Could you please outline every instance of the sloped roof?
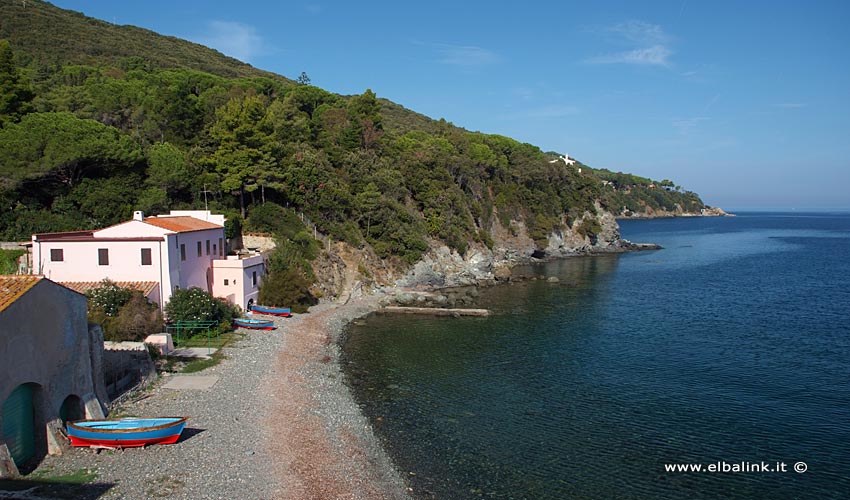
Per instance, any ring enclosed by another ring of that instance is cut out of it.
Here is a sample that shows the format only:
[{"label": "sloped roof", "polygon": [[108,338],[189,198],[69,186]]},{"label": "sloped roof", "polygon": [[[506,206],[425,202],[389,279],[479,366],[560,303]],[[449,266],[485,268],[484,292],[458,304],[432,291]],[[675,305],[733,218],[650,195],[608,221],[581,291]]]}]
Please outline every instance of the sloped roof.
[{"label": "sloped roof", "polygon": [[[119,287],[141,291],[144,296],[146,297],[158,287],[160,283],[153,281],[119,281],[113,283]],[[60,282],[60,284],[76,292],[83,294],[92,289],[102,286],[102,281],[89,281],[85,282]]]},{"label": "sloped roof", "polygon": [[67,241],[88,240],[93,238],[93,231],[72,231],[70,232],[37,233],[35,235],[38,240],[47,241]]},{"label": "sloped roof", "polygon": [[0,275],[0,311],[4,310],[22,296],[37,283],[45,277],[38,275]]},{"label": "sloped roof", "polygon": [[211,229],[221,229],[223,226],[189,216],[163,216],[161,217],[148,217],[143,220],[145,223],[171,231],[178,232],[186,232]]}]

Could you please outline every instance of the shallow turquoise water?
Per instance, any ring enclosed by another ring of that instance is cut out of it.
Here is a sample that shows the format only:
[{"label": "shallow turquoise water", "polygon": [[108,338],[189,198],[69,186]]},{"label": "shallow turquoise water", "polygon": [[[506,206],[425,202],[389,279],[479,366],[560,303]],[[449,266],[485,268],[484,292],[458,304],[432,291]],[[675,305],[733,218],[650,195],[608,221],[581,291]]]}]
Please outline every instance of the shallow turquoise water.
[{"label": "shallow turquoise water", "polygon": [[[560,277],[560,284],[535,281],[483,290],[479,303],[497,312],[489,318],[370,317],[364,326],[353,327],[343,346],[346,376],[358,400],[399,468],[407,474],[415,493],[422,498],[582,498],[669,499],[848,498],[850,480],[850,214],[744,214],[736,218],[627,221],[621,225],[624,238],[661,243],[665,250],[635,254],[570,259],[520,270],[525,273]],[[711,473],[665,472],[664,463],[786,462],[788,472]],[[806,462],[807,473],[792,472],[794,463]]]}]

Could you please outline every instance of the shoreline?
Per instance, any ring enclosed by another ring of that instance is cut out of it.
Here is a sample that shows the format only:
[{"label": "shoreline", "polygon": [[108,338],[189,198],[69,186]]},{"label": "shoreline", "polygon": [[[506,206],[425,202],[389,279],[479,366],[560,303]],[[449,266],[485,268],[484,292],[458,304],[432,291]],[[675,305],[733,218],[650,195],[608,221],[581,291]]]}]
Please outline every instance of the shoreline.
[{"label": "shoreline", "polygon": [[340,340],[348,323],[380,309],[381,293],[354,299],[345,304],[326,303],[311,307],[307,314],[295,316],[283,346],[278,353],[274,371],[263,382],[263,391],[270,395],[265,427],[271,431],[267,444],[268,454],[276,459],[275,473],[282,486],[282,498],[316,499],[341,498],[363,498],[387,500],[409,500],[411,490],[377,438],[368,419],[362,412],[345,382],[340,363]]},{"label": "shoreline", "polygon": [[[323,303],[290,318],[274,318],[277,331],[242,331],[244,337],[223,349],[225,358],[217,365],[194,374],[163,376],[142,391],[132,391],[127,399],[110,410],[110,417],[177,414],[190,416],[187,427],[177,444],[124,449],[94,451],[87,448],[71,448],[61,456],[45,456],[33,472],[19,479],[28,482],[26,491],[9,492],[0,489],[0,497],[46,499],[39,482],[57,476],[72,476],[84,472],[93,476],[86,484],[64,486],[80,498],[125,499],[171,498],[187,500],[233,498],[264,500],[291,499],[366,498],[384,500],[410,500],[408,485],[387,455],[345,383],[339,361],[341,336],[349,323],[380,308],[381,294],[372,294],[343,304]],[[164,386],[175,377],[215,377],[213,386],[199,390],[174,390]]]},{"label": "shoreline", "polygon": [[[27,481],[88,470],[95,472],[96,480],[78,488],[100,488],[98,498],[141,499],[162,496],[178,499],[234,498],[257,499],[288,499],[365,498],[387,500],[414,498],[403,472],[391,460],[345,382],[340,361],[342,337],[348,324],[382,308],[382,300],[405,288],[394,286],[341,303],[325,302],[312,307],[306,314],[274,319],[277,331],[242,331],[244,337],[222,349],[225,357],[220,364],[193,375],[166,375],[113,408],[110,416],[179,414],[191,416],[181,441],[174,445],[97,452],[77,447],[60,456],[46,456],[36,469],[37,474],[21,478]],[[213,387],[201,390],[177,390],[164,387],[174,377],[216,377]],[[607,251],[531,260],[528,265],[563,258],[627,252],[635,249],[618,248]],[[474,285],[483,286],[510,283],[495,281]]]}]

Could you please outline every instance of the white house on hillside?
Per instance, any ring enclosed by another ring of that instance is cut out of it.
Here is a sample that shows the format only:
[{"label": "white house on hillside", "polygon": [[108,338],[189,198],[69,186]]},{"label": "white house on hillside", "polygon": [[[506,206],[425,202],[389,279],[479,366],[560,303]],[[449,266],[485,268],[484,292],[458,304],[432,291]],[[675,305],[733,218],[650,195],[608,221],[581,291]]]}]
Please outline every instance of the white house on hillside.
[{"label": "white house on hillside", "polygon": [[[132,220],[99,230],[36,234],[32,237],[33,271],[78,290],[89,288],[90,284],[106,278],[142,290],[148,298],[161,306],[168,302],[175,289],[197,287],[212,293],[217,289],[214,273],[216,261],[230,261],[225,254],[224,216],[198,210],[194,211],[173,211],[168,215],[147,218],[142,212],[135,212]],[[255,301],[264,267],[260,258],[258,263],[247,259],[236,259],[237,264],[251,268],[249,276],[256,274],[251,287],[239,293],[229,293],[222,295],[244,308],[251,299]],[[228,273],[228,283],[233,279]]]},{"label": "white house on hillside", "polygon": [[575,164],[575,160],[570,158],[568,154],[565,153],[563,156],[560,156],[556,159],[550,160],[549,163],[557,163],[558,161],[562,161],[567,165],[573,165]]}]

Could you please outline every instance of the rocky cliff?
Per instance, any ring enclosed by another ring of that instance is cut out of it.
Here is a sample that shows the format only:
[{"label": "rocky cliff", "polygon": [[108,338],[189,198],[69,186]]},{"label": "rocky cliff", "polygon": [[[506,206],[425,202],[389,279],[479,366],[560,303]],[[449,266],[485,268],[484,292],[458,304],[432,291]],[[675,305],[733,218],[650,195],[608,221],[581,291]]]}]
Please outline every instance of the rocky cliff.
[{"label": "rocky cliff", "polygon": [[[493,244],[490,248],[480,243],[472,244],[463,255],[439,242],[432,241],[430,250],[414,265],[407,269],[394,269],[367,249],[356,249],[340,242],[313,263],[319,282],[315,289],[327,300],[343,300],[381,288],[426,289],[461,287],[510,280],[510,269],[515,265],[544,259],[601,253],[613,253],[658,247],[637,245],[621,239],[617,222],[613,214],[597,208],[596,213],[586,212],[571,224],[551,233],[542,249],[529,237],[522,221],[511,221],[510,227],[504,227],[496,220],[492,226]],[[592,226],[599,229],[594,233],[581,234],[584,221],[596,222]]]},{"label": "rocky cliff", "polygon": [[678,204],[675,210],[655,209],[649,206],[644,206],[644,209],[640,211],[630,211],[626,210],[615,217],[622,219],[645,219],[660,218],[683,217],[704,217],[727,216],[734,216],[734,214],[727,213],[722,208],[716,207],[706,206],[698,212],[691,212],[683,210]]}]

